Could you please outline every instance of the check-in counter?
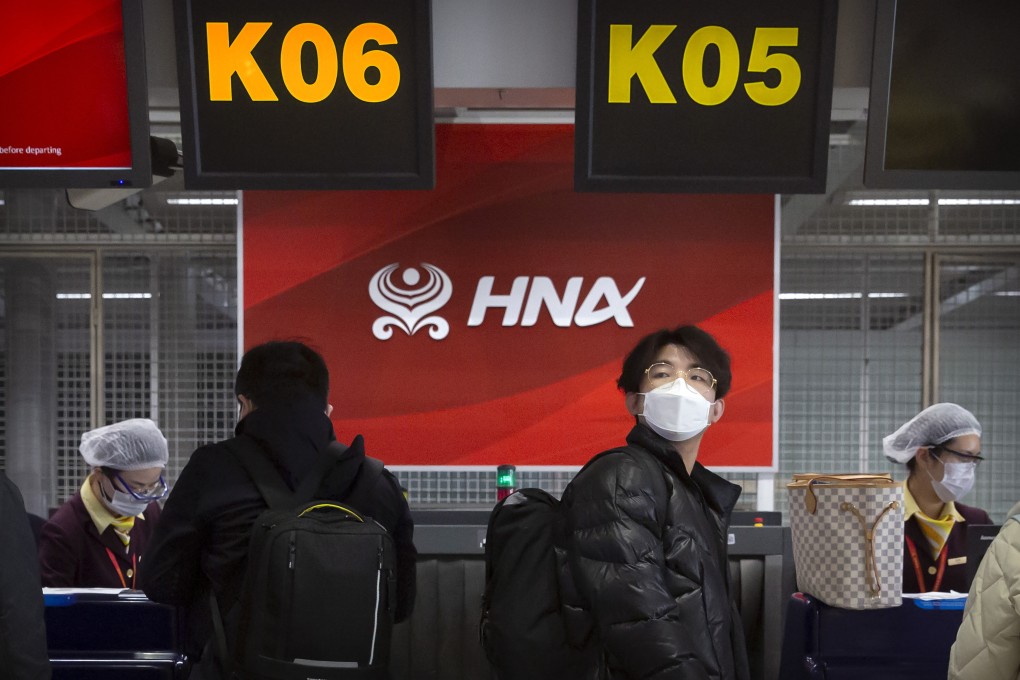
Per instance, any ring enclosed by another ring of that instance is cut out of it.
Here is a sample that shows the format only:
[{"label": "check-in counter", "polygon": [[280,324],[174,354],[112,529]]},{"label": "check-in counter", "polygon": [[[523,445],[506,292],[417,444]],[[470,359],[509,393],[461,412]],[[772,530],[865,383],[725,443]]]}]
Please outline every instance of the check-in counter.
[{"label": "check-in counter", "polygon": [[[481,680],[494,677],[479,643],[478,630],[484,581],[484,543],[490,507],[413,509],[416,545],[419,553],[416,604],[411,618],[395,627],[392,644],[391,671],[394,680],[428,678],[432,680]],[[47,594],[46,619],[50,654],[56,679],[128,678],[177,679],[183,677],[182,622],[174,608],[147,601],[141,594],[84,592],[68,595]],[[778,675],[785,603],[794,590],[789,528],[776,526],[732,526],[729,537],[730,570],[733,595],[740,609],[749,646],[753,679],[774,680]]]},{"label": "check-in counter", "polygon": [[184,663],[181,623],[175,608],[151,602],[140,593],[102,591],[54,592],[47,589],[44,593],[47,639],[54,680],[117,680],[177,680],[184,677]]},{"label": "check-in counter", "polygon": [[[412,617],[395,630],[392,660],[395,678],[429,677],[439,680],[470,680],[493,677],[478,641],[481,596],[484,589],[484,542],[490,508],[478,507],[414,508],[415,541],[419,554],[416,607]],[[778,677],[785,602],[795,589],[791,542],[788,526],[733,526],[728,537],[732,591],[741,613],[748,641],[753,679],[772,680]]]},{"label": "check-in counter", "polygon": [[928,602],[904,597],[901,606],[869,610],[851,610],[828,606],[810,595],[796,593],[788,598],[781,667],[783,680],[924,680],[947,677],[951,649],[962,621],[966,597]]},{"label": "check-in counter", "polygon": [[790,528],[782,526],[730,526],[728,550],[732,592],[740,612],[749,650],[752,678],[774,680],[779,677],[779,673],[786,602],[796,587]]}]

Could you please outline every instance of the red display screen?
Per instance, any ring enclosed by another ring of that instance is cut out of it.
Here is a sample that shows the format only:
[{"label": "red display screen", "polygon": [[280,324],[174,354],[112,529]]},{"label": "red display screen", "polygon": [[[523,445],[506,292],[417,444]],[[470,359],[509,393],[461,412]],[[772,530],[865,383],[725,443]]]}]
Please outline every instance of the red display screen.
[{"label": "red display screen", "polygon": [[[141,69],[141,89],[145,88],[143,56],[133,55],[136,62],[129,69],[126,49],[128,5],[120,0],[53,0],[43,3],[4,1],[0,28],[0,186],[95,186],[140,185],[131,172],[139,163],[133,152],[132,120],[129,93],[129,74]],[[84,177],[78,182],[75,171],[109,171],[109,175]],[[147,165],[147,128],[141,134],[143,159]],[[140,23],[131,39],[141,44]],[[145,128],[145,96],[142,92],[142,121]]]},{"label": "red display screen", "polygon": [[775,203],[772,195],[580,194],[572,186],[573,127],[552,125],[437,125],[437,187],[433,192],[243,192],[244,346],[272,339],[303,338],[322,352],[331,371],[332,418],[340,440],[362,433],[371,452],[393,466],[579,466],[598,451],[622,444],[633,421],[615,384],[624,355],[648,332],[692,322],[713,333],[732,355],[734,379],[723,418],[706,434],[699,459],[714,467],[748,470],[773,468],[773,371]]}]

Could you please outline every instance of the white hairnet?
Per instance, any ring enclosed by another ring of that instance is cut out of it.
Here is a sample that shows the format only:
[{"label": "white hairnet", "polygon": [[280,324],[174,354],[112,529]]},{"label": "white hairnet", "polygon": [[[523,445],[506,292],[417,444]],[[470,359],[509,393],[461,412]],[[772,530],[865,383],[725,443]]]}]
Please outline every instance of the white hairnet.
[{"label": "white hairnet", "polygon": [[168,450],[167,441],[154,422],[148,419],[131,419],[85,432],[82,436],[79,450],[85,461],[92,467],[109,467],[119,470],[134,470],[165,466],[168,460]]},{"label": "white hairnet", "polygon": [[926,408],[894,432],[883,439],[883,448],[886,456],[891,462],[905,463],[914,457],[918,448],[942,444],[954,438],[970,434],[982,435],[981,424],[971,412],[954,403],[939,403]]}]

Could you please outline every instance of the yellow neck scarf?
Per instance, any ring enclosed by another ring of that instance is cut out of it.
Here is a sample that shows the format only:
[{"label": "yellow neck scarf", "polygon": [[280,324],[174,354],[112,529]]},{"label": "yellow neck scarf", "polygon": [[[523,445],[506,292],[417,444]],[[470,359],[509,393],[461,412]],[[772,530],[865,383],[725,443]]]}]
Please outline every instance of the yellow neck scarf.
[{"label": "yellow neck scarf", "polygon": [[128,517],[118,516],[114,516],[110,523],[114,528],[116,534],[123,544],[126,551],[129,547],[130,541],[130,532],[132,529],[136,518],[133,516]]},{"label": "yellow neck scarf", "polygon": [[929,517],[922,512],[918,511],[915,516],[932,552],[933,557],[938,557],[949,536],[955,522],[954,517],[950,514],[945,514],[939,519],[933,519]]},{"label": "yellow neck scarf", "polygon": [[117,536],[124,546],[126,552],[128,551],[130,542],[130,533],[137,517],[126,517],[115,515],[104,505],[93,491],[90,477],[86,479],[80,490],[82,500],[100,535],[104,533],[108,526],[113,526]]}]

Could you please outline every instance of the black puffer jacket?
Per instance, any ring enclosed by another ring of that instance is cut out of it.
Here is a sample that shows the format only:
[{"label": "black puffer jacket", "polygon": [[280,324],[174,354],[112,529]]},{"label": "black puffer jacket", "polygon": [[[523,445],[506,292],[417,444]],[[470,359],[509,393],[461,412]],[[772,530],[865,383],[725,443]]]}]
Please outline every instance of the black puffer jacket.
[{"label": "black puffer jacket", "polygon": [[[670,443],[643,425],[637,425],[627,436],[627,447],[590,463],[569,486],[562,499],[567,519],[566,549],[571,587],[565,587],[564,602],[594,619],[597,638],[604,652],[602,677],[617,679],[693,680],[698,679],[744,680],[749,674],[741,624],[729,594],[726,540],[729,516],[741,489],[697,464],[690,476]],[[576,610],[567,612],[568,620],[585,618]],[[661,472],[662,481],[651,476]]]}]

